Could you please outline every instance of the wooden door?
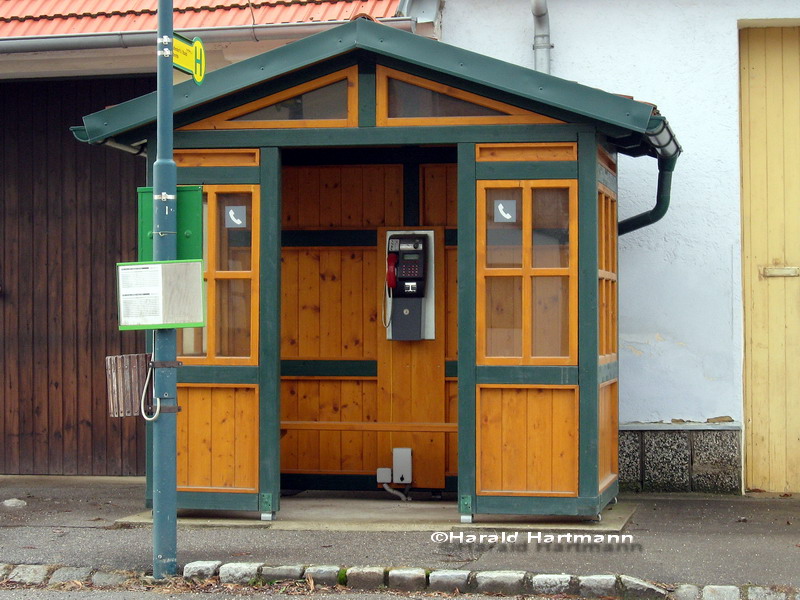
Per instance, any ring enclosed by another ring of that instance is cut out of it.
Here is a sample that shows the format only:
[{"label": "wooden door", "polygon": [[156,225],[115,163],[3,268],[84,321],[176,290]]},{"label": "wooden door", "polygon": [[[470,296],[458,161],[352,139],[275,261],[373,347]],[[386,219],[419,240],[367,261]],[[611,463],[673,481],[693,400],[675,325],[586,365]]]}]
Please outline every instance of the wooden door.
[{"label": "wooden door", "polygon": [[745,458],[747,487],[779,492],[800,492],[800,380],[795,373],[800,360],[800,276],[800,228],[800,64],[800,27],[744,29],[740,33],[742,168],[743,277],[745,315]]}]

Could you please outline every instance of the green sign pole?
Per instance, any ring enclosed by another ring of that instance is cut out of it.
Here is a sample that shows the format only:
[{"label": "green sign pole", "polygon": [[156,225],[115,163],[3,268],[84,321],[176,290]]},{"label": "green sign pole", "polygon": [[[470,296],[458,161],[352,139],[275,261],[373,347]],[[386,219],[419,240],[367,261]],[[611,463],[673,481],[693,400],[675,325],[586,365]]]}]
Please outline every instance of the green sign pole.
[{"label": "green sign pole", "polygon": [[[154,372],[154,404],[160,404],[161,412],[152,425],[153,449],[153,574],[156,580],[177,574],[177,479],[176,470],[177,373],[174,366],[164,367],[166,363],[174,363],[176,359],[176,329],[160,329],[155,331],[153,352]],[[173,0],[158,0],[157,79],[157,149],[153,181],[153,259],[157,261],[175,260],[177,256],[177,168],[173,158],[173,83],[172,79],[173,57]]]}]

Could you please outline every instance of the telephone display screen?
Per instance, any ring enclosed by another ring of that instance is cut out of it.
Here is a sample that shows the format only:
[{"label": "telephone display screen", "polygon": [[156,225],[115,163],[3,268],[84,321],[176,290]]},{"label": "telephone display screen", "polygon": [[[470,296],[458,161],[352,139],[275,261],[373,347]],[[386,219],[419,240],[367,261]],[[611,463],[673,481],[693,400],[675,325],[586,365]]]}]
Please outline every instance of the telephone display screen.
[{"label": "telephone display screen", "polygon": [[420,256],[419,254],[415,253],[407,253],[403,254],[403,259],[406,260],[419,260]]}]

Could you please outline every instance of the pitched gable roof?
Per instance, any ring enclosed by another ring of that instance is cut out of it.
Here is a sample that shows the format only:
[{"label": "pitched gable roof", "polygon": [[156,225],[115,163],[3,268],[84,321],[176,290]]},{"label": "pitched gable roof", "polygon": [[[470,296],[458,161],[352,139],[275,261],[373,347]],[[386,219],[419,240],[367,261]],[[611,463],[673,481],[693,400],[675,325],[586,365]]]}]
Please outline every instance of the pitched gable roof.
[{"label": "pitched gable roof", "polygon": [[[619,150],[632,155],[648,154],[655,155],[655,150],[646,139],[645,133],[658,127],[664,122],[652,105],[609,93],[435,41],[423,38],[363,19],[358,20],[295,42],[233,65],[208,73],[202,87],[186,82],[173,87],[175,114],[194,110],[221,97],[231,95],[273,78],[358,50],[365,50],[380,56],[427,69],[445,76],[484,86],[552,109],[554,113],[572,115],[574,120],[592,122],[613,138],[624,140]],[[154,124],[156,116],[156,94],[152,93],[84,117],[84,127],[73,128],[76,137],[82,141],[98,143],[123,135],[130,140]]]}]

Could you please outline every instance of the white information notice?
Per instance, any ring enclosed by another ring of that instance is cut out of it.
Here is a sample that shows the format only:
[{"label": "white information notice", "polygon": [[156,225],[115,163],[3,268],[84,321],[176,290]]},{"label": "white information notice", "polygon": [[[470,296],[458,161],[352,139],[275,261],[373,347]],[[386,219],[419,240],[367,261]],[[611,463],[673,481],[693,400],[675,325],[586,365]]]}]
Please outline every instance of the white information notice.
[{"label": "white information notice", "polygon": [[120,315],[120,324],[126,326],[155,325],[163,323],[163,288],[162,267],[160,263],[150,265],[122,265],[118,266]]}]

